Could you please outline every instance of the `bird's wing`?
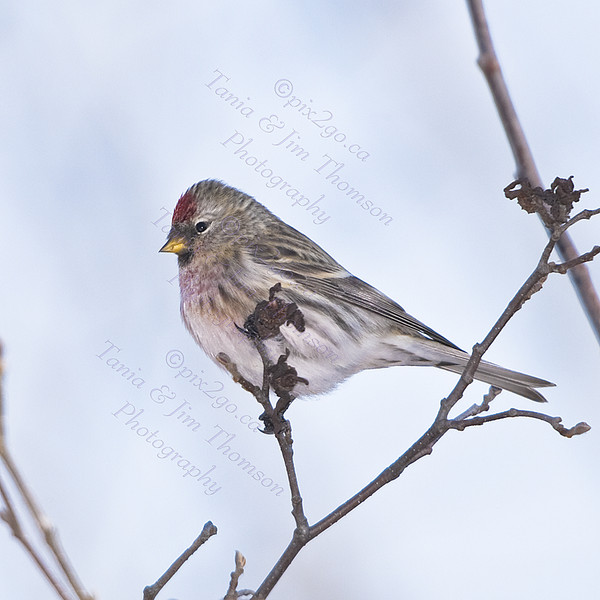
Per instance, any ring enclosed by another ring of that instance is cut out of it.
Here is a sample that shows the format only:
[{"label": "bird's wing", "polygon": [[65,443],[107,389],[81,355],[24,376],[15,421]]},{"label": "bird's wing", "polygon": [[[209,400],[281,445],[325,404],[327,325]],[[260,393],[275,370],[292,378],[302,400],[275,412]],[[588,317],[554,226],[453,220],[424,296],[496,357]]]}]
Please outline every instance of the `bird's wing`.
[{"label": "bird's wing", "polygon": [[314,292],[332,295],[338,299],[386,318],[399,325],[409,334],[422,336],[450,347],[461,350],[460,348],[438,333],[410,315],[399,305],[375,288],[356,277],[349,274],[343,277],[318,278],[309,276],[300,281],[304,286]]},{"label": "bird's wing", "polygon": [[261,244],[254,256],[269,266],[273,271],[316,294],[342,301],[386,318],[399,325],[409,334],[425,337],[455,349],[460,350],[456,345],[407,313],[402,307],[378,290],[351,274],[314,242],[293,229],[294,235],[280,237],[276,243]]}]

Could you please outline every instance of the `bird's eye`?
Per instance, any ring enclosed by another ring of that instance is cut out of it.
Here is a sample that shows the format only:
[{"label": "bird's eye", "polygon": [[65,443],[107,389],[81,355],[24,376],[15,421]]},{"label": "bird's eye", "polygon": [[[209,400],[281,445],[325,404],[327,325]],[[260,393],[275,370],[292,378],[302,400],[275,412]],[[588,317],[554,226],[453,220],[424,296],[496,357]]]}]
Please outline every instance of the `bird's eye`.
[{"label": "bird's eye", "polygon": [[195,228],[198,233],[202,233],[208,229],[209,223],[202,221],[200,221],[196,223]]}]

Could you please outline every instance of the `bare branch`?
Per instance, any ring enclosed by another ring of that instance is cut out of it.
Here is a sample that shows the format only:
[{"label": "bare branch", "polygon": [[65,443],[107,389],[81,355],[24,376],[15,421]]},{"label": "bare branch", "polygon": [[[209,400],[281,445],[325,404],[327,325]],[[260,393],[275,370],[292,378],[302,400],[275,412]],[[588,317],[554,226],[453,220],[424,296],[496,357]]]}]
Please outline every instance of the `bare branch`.
[{"label": "bare branch", "polygon": [[228,590],[227,594],[225,595],[224,600],[237,600],[240,594],[236,591],[239,579],[242,574],[243,574],[246,561],[245,557],[238,551],[236,551],[235,556],[235,570],[231,574],[230,584]]},{"label": "bare branch", "polygon": [[64,587],[54,576],[49,567],[42,558],[41,555],[25,535],[18,519],[15,508],[1,479],[0,480],[0,494],[4,502],[5,507],[0,513],[0,518],[7,523],[13,535],[21,544],[61,599],[66,600],[73,599]]},{"label": "bare branch", "polygon": [[586,209],[575,215],[574,217],[570,218],[568,222],[564,224],[562,231],[565,231],[572,226],[581,220],[588,220],[597,215],[600,214],[600,208],[596,209]]},{"label": "bare branch", "polygon": [[551,239],[547,244],[536,268],[517,292],[482,342],[473,346],[471,356],[459,380],[449,396],[441,401],[438,417],[442,421],[447,419],[450,412],[463,395],[467,387],[472,383],[474,375],[480,363],[483,356],[509,321],[530,297],[541,289],[543,284],[549,273],[547,261],[555,245],[555,241]]},{"label": "bare branch", "polygon": [[[276,364],[271,364],[263,341],[278,335],[282,324],[292,324],[300,331],[304,330],[304,316],[295,303],[287,303],[276,296],[281,289],[281,284],[277,283],[269,291],[269,299],[258,303],[252,315],[248,317],[242,330],[255,345],[263,363],[263,382],[262,389],[247,382],[239,374],[237,366],[232,364],[226,355],[220,354],[218,359],[234,375],[234,379],[250,390],[266,411],[260,418],[265,422],[265,433],[274,433],[279,444],[285,467],[291,492],[292,514],[296,523],[296,534],[303,539],[307,536],[308,523],[303,510],[303,504],[293,458],[293,442],[290,423],[282,417],[295,398],[291,392],[297,384],[308,384],[307,380],[299,376],[295,368],[287,363],[289,351],[280,356]],[[279,399],[274,409],[271,403],[269,397],[271,387]]]},{"label": "bare branch", "polygon": [[220,364],[226,369],[227,369],[232,376],[234,382],[239,384],[244,390],[250,392],[262,405],[263,401],[263,397],[261,388],[253,384],[247,380],[240,374],[236,364],[232,362],[230,358],[227,354],[220,352],[216,357]]},{"label": "bare branch", "polygon": [[21,526],[18,515],[1,481],[2,495],[7,508],[2,512],[2,517],[12,530],[13,534],[20,542],[48,580],[62,598],[68,598],[71,592],[80,600],[93,600],[93,596],[86,592],[66,553],[60,543],[56,530],[38,506],[32,492],[26,484],[8,448],[6,434],[4,416],[5,411],[2,380],[4,371],[3,348],[0,342],[0,459],[5,466],[7,471],[31,517],[46,543],[61,572],[66,578],[72,591],[68,593],[52,573],[50,568],[42,559],[40,554],[26,537]]},{"label": "bare branch", "polygon": [[256,591],[253,600],[264,600],[270,593],[300,551],[312,537],[302,541],[297,536],[295,531],[291,541],[277,562]]},{"label": "bare branch", "polygon": [[[293,462],[291,432],[288,424],[275,432],[285,461],[292,492],[293,512],[297,525],[291,541],[271,571],[256,591],[255,600],[266,598],[299,552],[310,541],[348,514],[385,485],[399,477],[406,468],[421,458],[432,453],[434,445],[451,429],[464,429],[468,427],[510,417],[521,416],[544,420],[549,423],[563,436],[570,437],[584,433],[590,429],[586,423],[581,423],[571,428],[566,428],[560,424],[560,418],[529,411],[514,409],[493,415],[477,416],[490,409],[490,404],[501,390],[492,386],[480,405],[475,405],[454,419],[448,419],[449,413],[463,395],[465,389],[473,380],[473,376],[482,357],[508,322],[531,296],[541,289],[549,274],[561,270],[550,265],[549,259],[557,243],[571,222],[567,219],[573,203],[564,210],[549,203],[550,218],[555,218],[552,234],[541,255],[537,266],[509,303],[500,317],[481,343],[474,346],[472,354],[457,384],[448,397],[441,401],[438,413],[430,428],[403,454],[360,491],[312,526],[308,526],[303,513]],[[262,352],[265,374],[272,368]],[[583,256],[578,260],[592,260],[595,250]],[[579,213],[576,219],[590,218]],[[299,507],[294,506],[294,498],[298,499]],[[230,369],[233,374],[238,369]],[[282,362],[288,359],[285,355]]]},{"label": "bare branch", "polygon": [[184,564],[198,549],[202,545],[211,537],[217,533],[217,529],[210,520],[204,526],[201,533],[195,540],[192,545],[183,552],[154,584],[144,588],[143,595],[143,600],[153,600],[162,589]]},{"label": "bare branch", "polygon": [[[518,179],[527,179],[533,186],[542,187],[542,182],[526,138],[507,88],[494,48],[483,5],[482,0],[467,0],[479,51],[478,63],[488,83],[516,163]],[[600,300],[594,287],[586,265],[579,264],[568,272],[592,328],[600,343]],[[580,255],[569,235],[565,233],[557,244],[558,251],[564,263],[575,259]]]},{"label": "bare branch", "polygon": [[595,246],[590,251],[583,254],[576,258],[559,264],[553,263],[549,263],[549,267],[552,272],[563,274],[567,273],[569,270],[574,268],[582,263],[592,261],[594,257],[600,254],[600,246]]},{"label": "bare branch", "polygon": [[502,389],[494,386],[491,386],[488,393],[485,395],[481,404],[474,404],[469,408],[458,416],[453,419],[456,420],[460,420],[465,419],[471,416],[477,415],[488,410],[489,410],[491,402],[502,392]]},{"label": "bare branch", "polygon": [[561,435],[568,438],[586,433],[592,428],[585,422],[581,422],[570,428],[567,428],[562,425],[562,419],[538,412],[511,408],[511,409],[491,415],[470,417],[466,419],[454,419],[450,420],[450,427],[461,431],[470,426],[478,426],[490,422],[509,418],[522,417],[540,420],[548,423]]}]

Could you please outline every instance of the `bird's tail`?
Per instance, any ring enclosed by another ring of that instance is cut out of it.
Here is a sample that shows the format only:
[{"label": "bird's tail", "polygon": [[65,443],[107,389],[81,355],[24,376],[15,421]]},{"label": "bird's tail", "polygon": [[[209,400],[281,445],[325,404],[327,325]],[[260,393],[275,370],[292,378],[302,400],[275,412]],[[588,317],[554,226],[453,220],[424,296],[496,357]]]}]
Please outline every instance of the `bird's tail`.
[{"label": "bird's tail", "polygon": [[[545,380],[504,368],[486,361],[481,361],[473,378],[514,393],[537,402],[545,402],[547,401],[543,395],[534,388],[543,387],[553,387],[555,384]],[[462,374],[468,358],[468,354],[463,364],[443,364],[437,365],[441,368],[455,373]]]},{"label": "bird's tail", "polygon": [[[430,365],[458,374],[462,373],[470,357],[468,353],[454,347],[445,345],[437,341],[416,338],[407,336],[402,338],[402,344],[397,343],[400,337],[396,336],[393,341],[400,353],[397,364]],[[537,402],[546,402],[545,397],[534,388],[551,387],[556,385],[548,381],[505,368],[486,361],[481,361],[473,378],[514,393]],[[411,356],[417,360],[411,360]]]}]

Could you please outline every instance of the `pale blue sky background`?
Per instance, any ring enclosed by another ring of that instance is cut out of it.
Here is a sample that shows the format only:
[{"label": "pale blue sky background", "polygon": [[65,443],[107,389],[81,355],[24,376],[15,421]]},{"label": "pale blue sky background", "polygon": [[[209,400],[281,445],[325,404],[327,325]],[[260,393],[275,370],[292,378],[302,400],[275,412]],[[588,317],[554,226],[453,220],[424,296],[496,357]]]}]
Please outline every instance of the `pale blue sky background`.
[{"label": "pale blue sky background", "polygon": [[[242,587],[256,587],[287,544],[293,527],[288,498],[275,496],[245,474],[208,440],[221,431],[233,436],[228,444],[277,483],[286,478],[275,442],[241,423],[260,409],[198,350],[180,323],[175,258],[156,253],[165,240],[162,217],[189,185],[208,177],[220,178],[251,194],[292,225],[311,236],[351,271],[379,287],[419,318],[466,349],[481,339],[535,264],[546,237],[539,223],[502,197],[514,166],[487,88],[475,64],[476,50],[464,2],[427,2],[336,3],[224,2],[5,3],[1,10],[0,281],[0,336],[6,347],[9,440],[26,478],[54,523],[89,589],[110,600],[139,597],[211,518],[220,530],[165,589],[162,599],[220,598],[225,592],[236,548],[248,558]],[[585,419],[595,428],[584,437],[567,441],[539,422],[507,421],[447,436],[434,452],[303,551],[271,597],[277,599],[383,598],[470,600],[592,598],[597,592],[600,420],[598,347],[567,279],[556,277],[514,319],[488,355],[490,360],[556,381],[547,409],[570,425]],[[496,48],[544,180],[573,175],[578,186],[591,188],[581,206],[600,206],[599,46],[600,12],[588,2],[487,1]],[[433,419],[440,398],[448,393],[457,377],[440,371],[404,368],[360,374],[320,401],[297,402],[292,409],[297,464],[309,520],[316,521],[376,475],[410,445]],[[51,599],[55,597],[5,528],[0,531],[0,597]],[[330,218],[321,224],[242,162],[224,142],[236,132],[251,144],[246,149],[315,200]],[[222,488],[212,496],[112,415],[123,406],[134,406],[145,426],[205,472]],[[388,226],[369,215],[315,172],[325,154],[344,164],[342,177],[394,218]],[[318,136],[321,130],[274,93],[276,81],[290,80],[294,93],[348,137],[341,142]],[[309,154],[305,161],[273,145],[278,138],[261,130],[259,119],[276,115]],[[165,363],[170,350],[180,351],[188,368],[219,392],[212,401]],[[208,88],[217,68],[229,78],[227,85],[254,112],[247,118]],[[572,233],[582,251],[599,241],[599,223],[583,223]],[[202,426],[192,432],[167,414],[178,400]],[[109,368],[105,359],[115,356],[135,374],[139,389]],[[537,408],[510,394],[501,394],[496,406]],[[152,389],[168,386],[177,398],[157,405]],[[479,399],[486,388],[478,383],[470,388],[464,407]],[[361,162],[342,145],[358,144],[371,155]],[[99,358],[108,341],[121,348]],[[600,267],[590,267],[596,285],[600,287]]]}]

